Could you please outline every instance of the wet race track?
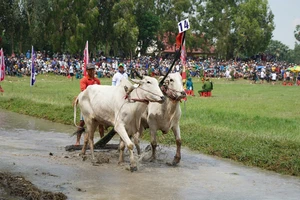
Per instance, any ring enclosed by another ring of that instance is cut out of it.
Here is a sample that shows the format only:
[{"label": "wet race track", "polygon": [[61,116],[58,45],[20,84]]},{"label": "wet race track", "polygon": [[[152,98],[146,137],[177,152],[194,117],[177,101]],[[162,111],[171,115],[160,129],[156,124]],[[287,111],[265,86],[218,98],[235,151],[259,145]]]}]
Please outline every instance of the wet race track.
[{"label": "wet race track", "polygon": [[[159,157],[157,162],[151,163],[147,161],[150,153],[145,150],[146,144],[142,144],[143,154],[137,158],[139,160],[138,171],[131,173],[128,169],[129,164],[127,153],[125,158],[128,162],[123,165],[118,165],[118,150],[101,150],[96,153],[102,159],[102,163],[95,166],[89,160],[83,161],[79,155],[79,151],[71,152],[65,151],[64,147],[75,143],[75,137],[69,137],[76,127],[63,125],[5,111],[0,109],[0,172],[7,172],[17,175],[21,175],[40,189],[55,192],[62,192],[70,199],[129,199],[133,200],[138,199],[180,199],[249,200],[300,200],[300,178],[285,176],[270,172],[248,167],[226,160],[208,156],[183,149],[181,163],[176,167],[167,166],[166,162],[172,161],[175,151],[173,147],[160,146],[158,150]],[[0,199],[15,199],[10,197],[5,188],[0,188]],[[119,137],[115,136],[111,143],[117,144]]]}]

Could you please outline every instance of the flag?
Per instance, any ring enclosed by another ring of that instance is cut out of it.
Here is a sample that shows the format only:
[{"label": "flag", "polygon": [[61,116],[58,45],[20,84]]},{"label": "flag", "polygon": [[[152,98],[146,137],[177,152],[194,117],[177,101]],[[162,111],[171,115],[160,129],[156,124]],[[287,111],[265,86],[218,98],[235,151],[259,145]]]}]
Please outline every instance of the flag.
[{"label": "flag", "polygon": [[86,67],[89,62],[89,58],[88,47],[88,41],[87,41],[85,46],[84,53],[84,70],[83,73],[85,77],[86,75]]},{"label": "flag", "polygon": [[32,46],[31,61],[31,73],[30,86],[33,86],[35,82],[36,79],[35,74],[35,66],[34,68],[36,56],[34,50],[33,46]]},{"label": "flag", "polygon": [[182,42],[183,34],[184,32],[179,33],[176,37],[176,50],[180,50],[179,49],[182,44]]},{"label": "flag", "polygon": [[[179,33],[180,34],[181,38],[178,38],[178,40],[178,41],[182,42],[179,44],[183,45],[181,47],[181,53],[180,57],[182,66],[183,67],[181,77],[182,75],[183,85],[184,83],[184,88],[186,88],[185,84],[186,82],[186,63],[187,65],[186,58],[187,58],[185,44],[185,38],[183,42],[182,39],[183,41],[183,33],[180,33],[179,32],[178,36],[176,36],[179,37]],[[176,41],[177,41],[177,38],[176,37]]]},{"label": "flag", "polygon": [[1,47],[0,54],[0,82],[4,80],[5,74],[5,66],[4,53],[2,48]]},{"label": "flag", "polygon": [[185,43],[185,39],[182,44],[181,51],[181,57],[180,55],[181,62],[184,68],[185,68],[187,64],[186,61],[187,56],[186,52]]}]

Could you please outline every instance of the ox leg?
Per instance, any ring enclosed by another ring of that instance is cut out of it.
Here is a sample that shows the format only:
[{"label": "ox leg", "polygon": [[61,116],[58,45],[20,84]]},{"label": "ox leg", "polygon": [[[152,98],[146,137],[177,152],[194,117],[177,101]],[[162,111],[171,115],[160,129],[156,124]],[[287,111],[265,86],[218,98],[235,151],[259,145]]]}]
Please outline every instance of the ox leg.
[{"label": "ox leg", "polygon": [[121,138],[125,143],[130,153],[130,170],[131,172],[136,171],[137,171],[137,164],[134,158],[133,149],[134,145],[130,139],[125,129],[124,125],[120,124],[122,125],[115,126],[115,131],[119,134]]},{"label": "ox leg", "polygon": [[152,154],[150,160],[150,162],[152,162],[156,160],[156,148],[157,146],[156,133],[157,130],[150,130],[151,136],[151,140]]},{"label": "ox leg", "polygon": [[125,145],[124,141],[120,138],[119,149],[119,160],[118,164],[120,164],[124,162],[124,155]]},{"label": "ox leg", "polygon": [[180,162],[181,158],[181,140],[180,129],[179,125],[172,127],[172,130],[174,134],[176,141],[176,155],[175,155],[173,160],[172,165],[176,165]]},{"label": "ox leg", "polygon": [[85,155],[86,151],[86,147],[88,142],[88,136],[87,132],[84,136],[84,140],[82,150],[82,155]]},{"label": "ox leg", "polygon": [[104,126],[103,125],[99,125],[98,129],[99,127],[99,132],[100,138],[103,138],[104,136]]},{"label": "ox leg", "polygon": [[141,126],[139,131],[135,134],[134,134],[133,138],[134,136],[134,143],[136,147],[137,150],[137,154],[140,155],[141,155],[141,149],[139,143],[140,145],[140,141],[139,139],[141,136],[144,130],[145,129]]},{"label": "ox leg", "polygon": [[97,125],[94,121],[87,121],[89,122],[85,122],[87,127],[87,131],[84,139],[84,142],[82,150],[82,154],[84,155],[86,150],[87,143],[89,143],[90,147],[90,149],[92,156],[92,160],[95,161],[94,150],[94,140],[93,142],[94,137],[94,133],[96,129]]}]

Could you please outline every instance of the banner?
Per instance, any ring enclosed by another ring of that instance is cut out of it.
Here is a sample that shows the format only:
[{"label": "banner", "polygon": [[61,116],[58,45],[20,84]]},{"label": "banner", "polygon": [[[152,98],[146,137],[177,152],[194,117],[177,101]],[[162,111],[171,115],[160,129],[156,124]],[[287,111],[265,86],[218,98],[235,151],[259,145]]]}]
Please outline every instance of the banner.
[{"label": "banner", "polygon": [[0,54],[0,82],[4,80],[5,74],[5,66],[4,53],[2,48],[1,47]]},{"label": "banner", "polygon": [[33,86],[35,82],[36,79],[35,74],[35,65],[34,67],[35,63],[35,60],[36,58],[33,46],[32,45],[31,60],[31,73],[30,86]]},{"label": "banner", "polygon": [[84,51],[84,68],[83,75],[86,76],[86,67],[89,62],[89,58],[88,47],[88,42],[87,40],[86,45]]}]

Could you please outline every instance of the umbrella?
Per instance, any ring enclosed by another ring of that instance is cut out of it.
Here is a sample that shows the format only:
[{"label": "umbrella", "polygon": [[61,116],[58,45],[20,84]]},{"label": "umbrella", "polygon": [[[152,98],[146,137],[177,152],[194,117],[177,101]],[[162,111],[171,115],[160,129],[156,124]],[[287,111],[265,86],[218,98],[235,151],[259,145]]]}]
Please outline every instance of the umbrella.
[{"label": "umbrella", "polygon": [[285,70],[295,72],[300,72],[300,66],[293,66],[295,67],[290,67]]},{"label": "umbrella", "polygon": [[265,66],[257,66],[256,68],[259,70],[260,69],[265,68]]},{"label": "umbrella", "polygon": [[300,66],[294,66],[292,71],[295,72],[300,72]]}]

